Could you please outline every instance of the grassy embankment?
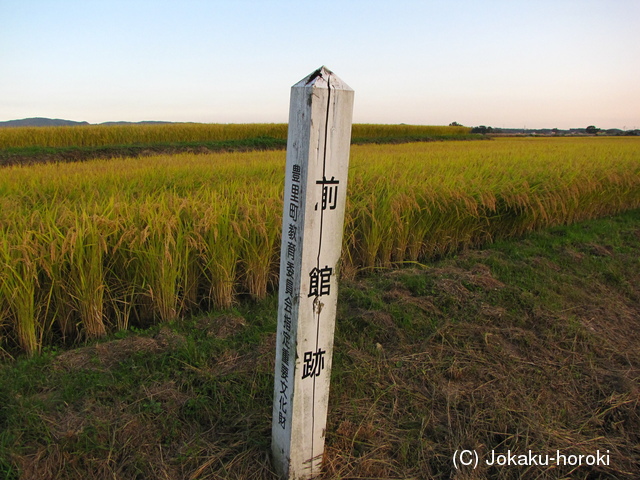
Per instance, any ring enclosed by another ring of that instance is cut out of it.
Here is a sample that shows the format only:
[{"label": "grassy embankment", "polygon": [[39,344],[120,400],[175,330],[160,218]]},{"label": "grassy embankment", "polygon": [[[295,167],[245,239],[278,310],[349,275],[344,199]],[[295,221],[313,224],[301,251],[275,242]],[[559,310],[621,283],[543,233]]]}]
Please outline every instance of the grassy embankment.
[{"label": "grassy embankment", "polygon": [[[0,129],[0,165],[6,165],[87,160],[93,158],[131,157],[143,155],[183,153],[204,153],[226,151],[281,150],[286,147],[287,124],[193,124],[90,126],[58,127],[28,127]],[[481,135],[471,133],[467,127],[355,124],[352,133],[353,143],[404,143],[412,141],[455,140],[469,140],[485,138]]]},{"label": "grassy embankment", "polygon": [[[327,435],[325,478],[418,479],[481,478],[504,479],[638,479],[640,471],[640,210],[614,217],[548,229],[514,240],[498,242],[482,250],[468,250],[421,267],[402,269],[379,268],[341,283]],[[67,352],[49,348],[39,355],[4,362],[0,367],[0,478],[7,479],[275,479],[269,460],[270,424],[277,297],[273,293],[260,302],[244,302],[232,309],[175,321],[141,331],[120,332],[106,340]],[[477,449],[484,460],[492,452],[580,455],[608,454],[608,465],[574,467],[560,465],[491,467],[481,463],[477,472],[455,472],[451,459],[456,449]]]},{"label": "grassy embankment", "polygon": [[[33,354],[45,346],[95,338],[132,326],[142,327],[158,321],[168,322],[193,312],[228,307],[241,298],[263,299],[277,281],[284,151],[203,155],[177,155],[53,165],[6,168],[0,180],[0,346],[12,354],[18,350]],[[473,143],[451,142],[353,146],[342,267],[343,275],[351,275],[358,269],[429,260],[465,248],[545,228],[640,207],[640,152],[637,139],[508,139]]]}]

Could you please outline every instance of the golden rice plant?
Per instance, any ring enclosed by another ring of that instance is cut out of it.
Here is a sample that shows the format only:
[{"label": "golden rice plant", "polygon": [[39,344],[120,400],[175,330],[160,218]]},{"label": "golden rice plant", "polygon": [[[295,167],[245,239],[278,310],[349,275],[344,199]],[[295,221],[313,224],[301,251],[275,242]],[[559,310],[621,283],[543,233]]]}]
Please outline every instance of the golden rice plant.
[{"label": "golden rice plant", "polygon": [[402,124],[398,125],[380,124],[354,124],[352,128],[352,138],[359,139],[393,137],[431,137],[438,138],[464,136],[470,134],[472,128],[461,126],[454,127],[450,126],[438,126],[410,125]]},{"label": "golden rice plant", "polygon": [[42,330],[38,324],[36,308],[36,297],[38,284],[36,264],[38,256],[33,231],[23,231],[12,237],[0,229],[0,303],[5,314],[14,327],[14,332],[18,344],[23,351],[30,355],[39,351],[41,347],[41,335]]},{"label": "golden rice plant", "polygon": [[217,308],[229,308],[235,300],[237,285],[237,272],[240,256],[240,250],[242,239],[242,233],[239,223],[237,203],[225,197],[211,195],[198,221],[199,252],[202,275],[206,279],[208,300]]},{"label": "golden rice plant", "polygon": [[184,200],[182,207],[179,214],[179,222],[178,229],[180,233],[180,239],[178,243],[178,248],[182,251],[178,254],[182,259],[178,280],[179,310],[183,314],[196,308],[199,302],[198,296],[200,268],[199,263],[199,248],[196,225],[201,209],[200,203],[191,198]]},{"label": "golden rice plant", "polygon": [[[108,261],[105,268],[105,308],[109,313],[116,331],[126,330],[136,315],[136,311],[143,303],[145,282],[143,277],[144,271],[141,256],[136,254],[136,242],[138,238],[138,230],[121,222],[118,229],[114,233],[113,239],[108,246]],[[142,316],[138,310],[138,319]]]},{"label": "golden rice plant", "polygon": [[[199,307],[228,308],[240,294],[262,299],[277,283],[285,152],[255,152],[200,155],[182,155],[94,161],[72,164],[4,168],[0,183],[0,333],[4,335],[0,348],[18,348],[33,354],[45,342],[97,336],[135,324],[174,320]],[[351,274],[359,268],[384,266],[405,261],[425,261],[457,250],[551,226],[578,221],[640,207],[640,141],[632,138],[497,139],[489,142],[461,142],[352,146],[341,272]]]},{"label": "golden rice plant", "polygon": [[142,271],[142,276],[153,313],[162,321],[171,321],[178,318],[178,306],[179,302],[178,291],[179,274],[183,268],[184,254],[183,248],[184,234],[179,229],[179,213],[181,206],[175,198],[155,198],[153,203],[147,200],[140,206],[139,221],[139,230],[133,250]]},{"label": "golden rice plant", "polygon": [[38,266],[41,288],[45,291],[46,305],[41,321],[46,327],[44,335],[50,338],[55,327],[63,342],[69,339],[74,340],[77,336],[77,329],[78,323],[75,318],[76,314],[72,301],[68,296],[68,281],[70,277],[70,265],[69,258],[65,249],[66,227],[62,221],[63,215],[56,207],[47,211],[41,211],[42,217],[38,225],[30,225],[30,229],[36,232],[38,245],[40,250]]},{"label": "golden rice plant", "polygon": [[[0,148],[49,147],[55,148],[66,147],[91,147],[140,144],[207,142],[217,142],[241,140],[263,137],[269,137],[283,140],[287,138],[287,124],[214,124],[192,123],[175,123],[169,124],[92,125],[72,126],[0,128]],[[462,136],[469,134],[470,129],[466,127],[407,125],[390,125],[354,124],[352,138],[359,139],[393,137],[423,137],[428,136],[438,138]]]},{"label": "golden rice plant", "polygon": [[266,297],[269,284],[274,284],[278,265],[278,259],[280,235],[282,202],[272,197],[269,201],[262,202],[255,204],[241,204],[239,213],[241,263],[243,267],[243,283],[245,291],[249,293],[253,299],[261,299]]},{"label": "golden rice plant", "polygon": [[286,139],[287,131],[287,124],[217,124],[178,123],[174,124],[95,125],[44,127],[0,128],[0,148],[41,147],[93,147],[114,145],[203,142],[215,142],[239,140],[261,137],[268,137]]},{"label": "golden rice plant", "polygon": [[358,214],[355,219],[355,242],[361,254],[357,257],[357,262],[364,267],[373,267],[379,264],[385,266],[390,262],[393,238],[390,234],[390,210],[385,202],[387,198],[384,192],[374,192],[364,196],[357,205]]},{"label": "golden rice plant", "polygon": [[78,320],[84,334],[88,338],[98,338],[106,335],[107,329],[105,324],[104,303],[104,297],[106,281],[104,267],[108,233],[104,228],[108,223],[105,218],[82,211],[76,215],[74,224],[67,230],[63,245],[63,250],[68,256],[69,269],[67,278],[65,282],[68,296],[75,310],[78,314]]},{"label": "golden rice plant", "polygon": [[[406,260],[426,259],[462,248],[481,244],[492,239],[523,234],[536,229],[612,213],[638,206],[639,155],[637,139],[596,139],[498,139],[491,142],[432,144],[412,144],[401,146],[378,145],[352,148],[352,172],[349,208],[347,226],[355,251],[348,254],[366,266],[389,263],[388,248],[382,246],[386,235],[395,237],[393,251],[404,250]],[[388,189],[393,190],[389,196],[384,192]],[[375,223],[388,226],[386,230]],[[400,256],[392,254],[396,262]]]}]

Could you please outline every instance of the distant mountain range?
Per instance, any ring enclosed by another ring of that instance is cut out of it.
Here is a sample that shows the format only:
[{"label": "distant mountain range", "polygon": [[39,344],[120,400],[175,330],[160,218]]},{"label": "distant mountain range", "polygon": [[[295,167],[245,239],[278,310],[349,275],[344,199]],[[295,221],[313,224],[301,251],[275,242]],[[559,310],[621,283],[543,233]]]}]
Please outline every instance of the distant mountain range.
[{"label": "distant mountain range", "polygon": [[[30,127],[53,126],[78,126],[91,125],[90,123],[85,121],[81,122],[59,119],[53,119],[38,117],[30,118],[16,120],[4,121],[0,122],[0,128],[5,127]],[[127,122],[123,121],[118,121],[116,122],[104,122],[98,125],[115,125],[138,124],[164,124],[173,123],[175,122],[155,121]]]}]

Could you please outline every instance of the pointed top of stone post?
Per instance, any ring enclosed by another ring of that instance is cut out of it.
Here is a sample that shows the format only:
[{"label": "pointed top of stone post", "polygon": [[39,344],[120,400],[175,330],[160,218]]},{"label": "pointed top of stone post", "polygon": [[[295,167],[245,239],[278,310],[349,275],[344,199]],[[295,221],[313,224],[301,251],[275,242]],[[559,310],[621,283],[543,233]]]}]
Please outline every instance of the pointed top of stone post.
[{"label": "pointed top of stone post", "polygon": [[293,88],[308,87],[325,88],[329,88],[341,90],[348,90],[352,91],[352,89],[336,75],[330,70],[324,66],[321,67],[294,85]]}]

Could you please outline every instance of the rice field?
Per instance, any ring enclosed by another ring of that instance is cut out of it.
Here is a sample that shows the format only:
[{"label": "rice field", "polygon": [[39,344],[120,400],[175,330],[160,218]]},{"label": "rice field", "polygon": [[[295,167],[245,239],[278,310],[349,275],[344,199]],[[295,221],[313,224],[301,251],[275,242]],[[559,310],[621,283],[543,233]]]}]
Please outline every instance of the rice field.
[{"label": "rice field", "polygon": [[[94,147],[120,145],[208,142],[217,142],[243,140],[265,137],[287,140],[287,124],[222,124],[178,123],[172,124],[91,125],[83,126],[40,127],[0,128],[0,149],[36,147],[60,148],[67,147]],[[362,140],[389,137],[424,137],[447,138],[469,136],[471,128],[465,127],[400,125],[354,124],[352,134],[352,138]]]},{"label": "rice field", "polygon": [[[283,151],[246,153],[188,154],[3,168],[0,184],[0,348],[32,354],[48,344],[98,337],[134,325],[173,320],[195,310],[229,307],[241,297],[263,298],[277,283],[285,155]],[[640,206],[640,140],[632,138],[502,138],[487,142],[412,143],[399,145],[358,145],[352,146],[342,268],[343,276],[361,269],[429,259],[502,238],[517,236],[542,228],[612,214]]]}]

